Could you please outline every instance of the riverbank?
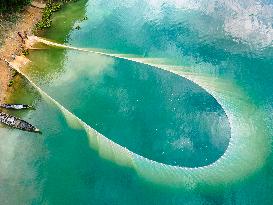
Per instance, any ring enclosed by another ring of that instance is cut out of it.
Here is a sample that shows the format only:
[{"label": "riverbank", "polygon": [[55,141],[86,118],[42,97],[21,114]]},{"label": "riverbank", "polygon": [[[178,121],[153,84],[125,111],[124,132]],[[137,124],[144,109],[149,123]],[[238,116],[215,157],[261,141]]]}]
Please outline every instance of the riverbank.
[{"label": "riverbank", "polygon": [[[32,30],[37,22],[41,19],[43,10],[40,6],[34,4],[26,7],[17,17],[18,18],[14,24],[7,27],[1,26],[1,33],[4,33],[1,37],[2,45],[0,49],[0,58],[3,59],[11,60],[13,54],[18,55],[22,55],[22,41],[18,34],[16,33],[21,32],[26,32],[29,36],[32,32]],[[8,86],[11,84],[12,76],[12,72],[2,59],[0,62],[0,103],[5,102],[7,95],[13,88]]]}]

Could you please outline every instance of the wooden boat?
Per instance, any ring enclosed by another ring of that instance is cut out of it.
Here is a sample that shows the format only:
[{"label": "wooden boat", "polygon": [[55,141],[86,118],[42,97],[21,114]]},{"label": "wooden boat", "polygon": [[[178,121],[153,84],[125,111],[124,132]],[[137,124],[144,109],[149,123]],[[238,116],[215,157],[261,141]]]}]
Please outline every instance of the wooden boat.
[{"label": "wooden boat", "polygon": [[41,133],[41,131],[37,128],[29,123],[14,116],[7,114],[3,112],[0,112],[0,122],[5,124],[11,127],[26,131],[31,132]]},{"label": "wooden boat", "polygon": [[27,109],[32,108],[32,106],[23,104],[0,104],[0,107],[7,109],[14,109],[18,110],[23,109]]}]

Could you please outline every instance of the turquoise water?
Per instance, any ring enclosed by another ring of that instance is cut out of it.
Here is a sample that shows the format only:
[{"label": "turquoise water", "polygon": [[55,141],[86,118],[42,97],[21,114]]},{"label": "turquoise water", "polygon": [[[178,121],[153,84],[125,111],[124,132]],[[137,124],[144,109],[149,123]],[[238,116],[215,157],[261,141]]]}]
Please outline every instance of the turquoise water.
[{"label": "turquoise water", "polygon": [[[272,90],[273,86],[272,69],[272,5],[268,2],[226,2],[214,1],[209,3],[192,1],[95,1],[89,0],[71,4],[54,16],[53,23],[54,27],[45,33],[44,37],[52,41],[88,50],[98,50],[108,55],[101,55],[88,52],[52,47],[42,50],[32,51],[29,57],[33,63],[22,71],[42,90],[38,90],[23,77],[18,79],[11,102],[19,102],[34,103],[36,111],[21,112],[18,114],[42,129],[43,134],[39,135],[1,128],[0,159],[0,198],[3,204],[271,204],[273,199],[272,168]],[[91,127],[112,141],[128,149],[124,150],[98,136]],[[80,30],[72,29],[79,24]],[[52,99],[43,93],[47,93]]]}]

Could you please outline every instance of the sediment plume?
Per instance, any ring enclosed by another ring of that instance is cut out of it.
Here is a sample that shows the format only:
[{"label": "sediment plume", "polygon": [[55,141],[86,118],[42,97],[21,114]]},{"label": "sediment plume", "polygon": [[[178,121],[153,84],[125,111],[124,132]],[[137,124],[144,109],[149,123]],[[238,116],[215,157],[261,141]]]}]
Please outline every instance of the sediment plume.
[{"label": "sediment plume", "polygon": [[157,63],[154,59],[142,58],[134,58],[124,54],[115,54],[98,51],[86,48],[77,48],[52,42],[32,35],[31,40],[48,45],[66,49],[70,49],[102,55],[114,58],[122,59],[146,65],[151,67],[151,69],[161,69],[187,79],[193,82],[207,91],[210,95],[214,97],[224,110],[229,120],[231,131],[231,136],[229,145],[226,151],[218,160],[211,164],[201,167],[192,168],[168,165],[151,160],[132,152],[126,148],[110,140],[95,130],[68,110],[45,92],[26,74],[19,69],[15,68],[22,75],[39,91],[41,95],[55,104],[62,112],[67,120],[67,122],[73,126],[81,126],[86,132],[89,138],[90,147],[98,151],[101,157],[117,163],[118,165],[125,166],[132,168],[141,176],[153,182],[176,187],[192,188],[210,185],[215,185],[231,183],[250,175],[263,166],[270,149],[266,132],[262,119],[263,114],[256,111],[255,115],[250,115],[255,109],[254,105],[248,101],[246,96],[240,89],[230,82],[211,76],[195,72],[180,66],[174,66]]}]

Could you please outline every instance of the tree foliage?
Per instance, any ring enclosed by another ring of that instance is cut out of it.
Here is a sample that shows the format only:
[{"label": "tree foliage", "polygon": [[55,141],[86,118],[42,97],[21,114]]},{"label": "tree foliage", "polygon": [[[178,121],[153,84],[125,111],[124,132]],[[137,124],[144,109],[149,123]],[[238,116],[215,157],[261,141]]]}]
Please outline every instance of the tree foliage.
[{"label": "tree foliage", "polygon": [[12,13],[12,12],[20,10],[22,7],[30,3],[32,1],[30,0],[0,0],[0,13]]},{"label": "tree foliage", "polygon": [[42,19],[36,24],[36,28],[39,29],[43,29],[48,28],[50,27],[52,22],[51,19],[52,13],[58,11],[61,7],[61,3],[52,1],[53,0],[48,0],[48,1],[44,10],[43,9]]}]

